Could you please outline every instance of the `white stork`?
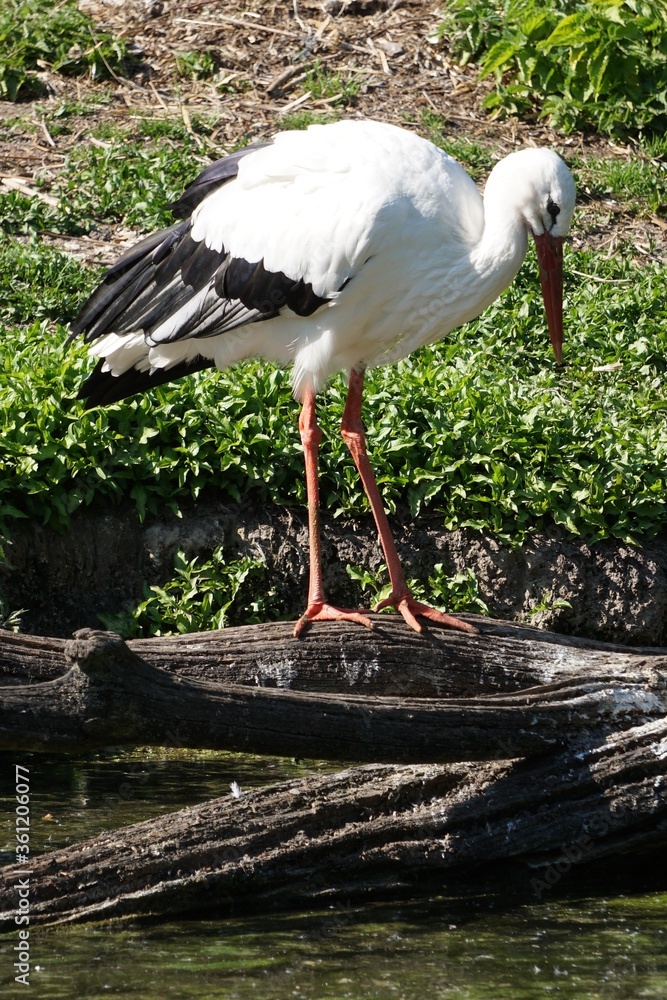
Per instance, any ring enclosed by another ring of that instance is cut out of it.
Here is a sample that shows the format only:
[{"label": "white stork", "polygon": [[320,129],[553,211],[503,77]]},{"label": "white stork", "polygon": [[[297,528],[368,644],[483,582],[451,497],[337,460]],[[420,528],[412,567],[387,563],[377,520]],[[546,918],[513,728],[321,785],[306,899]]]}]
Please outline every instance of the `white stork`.
[{"label": "white stork", "polygon": [[556,360],[562,361],[562,246],[574,210],[575,188],[569,169],[553,150],[531,148],[512,153],[496,164],[487,181],[484,200],[460,164],[433,144],[405,130],[375,121],[343,121],[279,134],[270,142],[251,145],[208,166],[172,208],[178,222],[136,244],[111,267],[76,319],[71,336],[83,334],[99,363],[79,392],[88,407],[107,404],[207,367],[224,368],[248,357],[261,356],[282,365],[291,363],[294,396],[302,403],[299,426],[305,457],[310,537],[310,583],[306,610],[294,628],[297,637],[311,620],[350,620],[373,627],[366,614],[329,605],[323,591],[320,554],[317,458],[321,433],[316,420],[315,395],[329,377],[343,368],[351,374],[341,433],[355,461],[375,518],[390,577],[392,595],[378,606],[394,606],[415,630],[422,630],[416,616],[472,633],[470,625],[416,601],[409,592],[367,454],[360,409],[366,367],[394,362],[478,315],[511,283],[525,256],[530,234],[535,238],[548,325]]}]

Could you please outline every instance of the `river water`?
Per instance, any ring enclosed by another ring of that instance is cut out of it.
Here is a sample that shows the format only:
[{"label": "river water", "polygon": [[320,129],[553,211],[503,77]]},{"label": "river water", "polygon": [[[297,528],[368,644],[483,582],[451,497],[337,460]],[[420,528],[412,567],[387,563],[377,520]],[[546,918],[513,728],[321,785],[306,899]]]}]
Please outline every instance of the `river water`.
[{"label": "river water", "polygon": [[[41,1000],[100,1000],[109,996],[144,1000],[222,998],[281,1000],[292,997],[312,1000],[384,998],[464,1000],[521,1000],[531,998],[667,998],[667,877],[659,860],[650,863],[629,859],[570,876],[538,898],[506,879],[502,887],[458,883],[455,888],[435,885],[412,898],[355,905],[340,903],[325,909],[235,916],[222,912],[195,919],[127,926],[105,925],[47,929],[32,927],[30,937],[30,988],[13,982],[13,935],[0,939],[0,997],[32,996]],[[20,763],[30,768],[33,853],[72,843],[100,832],[230,792],[231,781],[247,788],[333,768],[329,765],[227,754],[141,752],[91,755],[79,760],[23,754]],[[13,859],[14,756],[0,754],[3,864]]]}]

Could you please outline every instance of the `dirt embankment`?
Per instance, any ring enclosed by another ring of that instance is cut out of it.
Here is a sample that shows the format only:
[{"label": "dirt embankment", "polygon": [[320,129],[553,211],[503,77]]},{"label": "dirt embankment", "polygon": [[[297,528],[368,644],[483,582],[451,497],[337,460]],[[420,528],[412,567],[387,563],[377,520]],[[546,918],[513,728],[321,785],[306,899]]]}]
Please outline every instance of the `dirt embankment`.
[{"label": "dirt embankment", "polygon": [[[0,569],[0,586],[11,608],[25,608],[23,631],[64,637],[83,626],[100,627],[98,612],[114,613],[134,605],[141,598],[144,582],[163,583],[173,575],[173,556],[180,548],[189,557],[208,554],[216,545],[223,545],[230,559],[246,556],[264,560],[286,615],[298,616],[303,610],[307,588],[308,549],[305,511],[276,508],[242,508],[208,500],[184,509],[182,519],[172,515],[141,525],[133,510],[114,509],[106,513],[80,512],[69,535],[60,535],[37,525],[20,526],[9,549],[10,568]],[[439,562],[450,574],[472,569],[479,583],[479,593],[494,617],[523,621],[569,634],[634,645],[667,645],[667,538],[635,548],[614,538],[591,545],[557,528],[531,536],[520,550],[512,550],[490,536],[468,530],[448,532],[427,519],[394,524],[400,554],[408,576],[426,580]],[[376,570],[383,561],[371,519],[337,520],[323,516],[323,557],[328,594],[340,604],[358,604],[361,594],[344,570],[347,564]],[[566,600],[570,607],[555,604]]]}]

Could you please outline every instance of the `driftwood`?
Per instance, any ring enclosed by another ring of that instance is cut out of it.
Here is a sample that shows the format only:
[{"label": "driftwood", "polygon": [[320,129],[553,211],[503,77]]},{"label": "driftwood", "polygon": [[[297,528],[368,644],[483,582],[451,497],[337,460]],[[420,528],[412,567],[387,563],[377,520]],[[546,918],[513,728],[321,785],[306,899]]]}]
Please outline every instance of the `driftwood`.
[{"label": "driftwood", "polygon": [[[36,858],[31,867],[31,919],[36,922],[182,913],[251,900],[284,904],[297,898],[328,899],[372,888],[396,888],[422,873],[450,873],[499,859],[521,861],[532,889],[541,893],[575,863],[667,842],[667,651],[613,647],[491,622],[480,622],[477,638],[437,629],[418,637],[396,619],[381,617],[373,634],[354,626],[321,624],[297,642],[288,625],[256,626],[203,635],[125,643],[109,633],[83,631],[70,642],[0,634],[0,660],[7,675],[24,682],[0,690],[0,747],[76,751],[109,745],[152,744],[218,748],[373,762],[328,776],[305,779],[218,800]],[[3,919],[11,926],[21,865],[5,869],[0,898]]]}]

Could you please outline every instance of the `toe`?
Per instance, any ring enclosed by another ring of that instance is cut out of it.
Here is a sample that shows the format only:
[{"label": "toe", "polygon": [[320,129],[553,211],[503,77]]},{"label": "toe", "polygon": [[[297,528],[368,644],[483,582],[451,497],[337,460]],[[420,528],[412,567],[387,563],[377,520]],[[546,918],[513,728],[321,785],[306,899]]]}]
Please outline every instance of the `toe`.
[{"label": "toe", "polygon": [[296,638],[300,637],[311,622],[320,621],[349,621],[374,630],[374,626],[371,620],[365,615],[354,610],[338,608],[325,602],[318,602],[309,606],[304,613],[295,624],[293,635]]},{"label": "toe", "polygon": [[410,594],[403,596],[397,596],[393,595],[377,604],[374,610],[379,611],[386,607],[393,607],[401,614],[408,625],[416,632],[422,632],[423,629],[416,616],[424,618],[435,624],[470,634],[478,634],[478,630],[473,626],[457,618],[416,600]]}]

